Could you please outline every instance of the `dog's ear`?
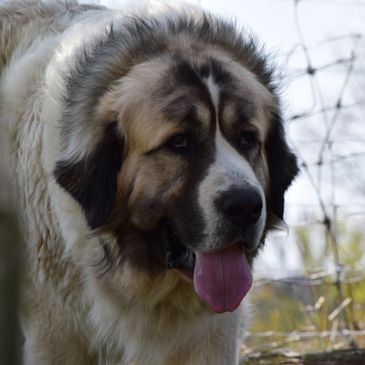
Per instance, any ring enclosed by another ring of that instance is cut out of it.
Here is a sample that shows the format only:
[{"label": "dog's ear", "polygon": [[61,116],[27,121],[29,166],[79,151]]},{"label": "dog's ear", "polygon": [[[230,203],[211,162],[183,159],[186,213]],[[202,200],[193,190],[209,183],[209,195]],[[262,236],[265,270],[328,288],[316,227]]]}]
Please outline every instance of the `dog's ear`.
[{"label": "dog's ear", "polygon": [[54,171],[54,176],[58,184],[66,190],[81,206],[84,212],[89,225],[93,229],[100,227],[107,219],[111,212],[117,189],[117,175],[121,168],[123,155],[123,140],[118,131],[116,123],[111,123],[106,126],[102,137],[96,146],[87,156],[76,162],[66,159],[57,161]]},{"label": "dog's ear", "polygon": [[266,148],[270,180],[270,189],[268,201],[268,211],[281,220],[283,219],[284,209],[284,194],[299,171],[296,157],[289,148],[285,139],[285,134],[281,117],[277,114],[273,114],[273,116],[267,141]]}]

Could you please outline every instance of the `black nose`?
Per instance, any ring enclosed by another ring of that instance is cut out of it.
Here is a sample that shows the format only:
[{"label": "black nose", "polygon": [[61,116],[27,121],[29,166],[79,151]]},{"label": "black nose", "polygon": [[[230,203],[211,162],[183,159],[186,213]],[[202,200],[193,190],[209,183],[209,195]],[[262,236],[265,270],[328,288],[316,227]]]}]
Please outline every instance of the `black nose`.
[{"label": "black nose", "polygon": [[228,219],[238,226],[244,228],[257,222],[260,217],[263,205],[262,199],[260,194],[255,188],[248,188],[244,189],[231,189],[224,192],[217,198],[215,202],[217,209],[223,213]]}]

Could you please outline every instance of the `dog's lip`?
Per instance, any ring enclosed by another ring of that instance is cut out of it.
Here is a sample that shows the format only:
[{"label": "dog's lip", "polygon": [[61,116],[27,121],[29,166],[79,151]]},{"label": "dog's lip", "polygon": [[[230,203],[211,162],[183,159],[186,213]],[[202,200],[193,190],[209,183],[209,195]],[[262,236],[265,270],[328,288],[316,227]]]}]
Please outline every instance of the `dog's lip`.
[{"label": "dog's lip", "polygon": [[234,246],[239,246],[243,254],[245,254],[249,258],[251,254],[256,251],[256,248],[249,248],[249,246],[244,240],[240,239],[238,239],[230,242],[219,247],[213,249],[209,249],[205,250],[206,249],[197,250],[193,250],[194,254],[198,253],[207,254],[213,254],[217,253],[223,249],[228,248]]},{"label": "dog's lip", "polygon": [[195,258],[194,251],[189,247],[183,243],[174,225],[170,223],[166,223],[162,228],[162,236],[166,246],[166,253],[165,262],[168,268],[182,272],[184,276],[190,276],[190,272],[194,273],[193,272],[194,268],[194,262]]},{"label": "dog's lip", "polygon": [[245,243],[243,240],[239,239],[240,240],[235,240],[226,244],[223,244],[222,246],[212,249],[207,249],[195,250],[194,253],[210,254],[214,254],[222,250],[222,249],[237,245],[238,246],[242,249],[242,252],[246,252],[245,248],[244,250],[245,244]]},{"label": "dog's lip", "polygon": [[203,248],[195,249],[185,244],[181,238],[175,226],[170,222],[165,222],[161,230],[163,239],[166,245],[167,251],[165,258],[165,264],[170,270],[174,270],[176,272],[186,281],[193,282],[196,258],[196,254],[214,254],[219,252],[224,249],[234,246],[239,246],[243,254],[249,259],[253,250],[250,249],[250,245],[246,244],[245,240],[239,238],[230,242],[228,242],[217,247],[206,249]]},{"label": "dog's lip", "polygon": [[193,269],[171,269],[178,273],[183,280],[189,282],[189,283],[193,283],[194,271]]}]

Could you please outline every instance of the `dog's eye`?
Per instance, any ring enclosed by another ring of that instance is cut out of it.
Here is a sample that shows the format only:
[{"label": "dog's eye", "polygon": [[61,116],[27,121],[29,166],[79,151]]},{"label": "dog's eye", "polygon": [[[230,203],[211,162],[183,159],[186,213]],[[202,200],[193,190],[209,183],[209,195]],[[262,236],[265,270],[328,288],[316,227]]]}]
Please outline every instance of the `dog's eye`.
[{"label": "dog's eye", "polygon": [[179,134],[172,137],[166,142],[165,146],[170,150],[171,150],[176,153],[186,153],[190,151],[191,144],[189,138],[186,134]]},{"label": "dog's eye", "polygon": [[242,132],[239,138],[239,146],[241,150],[247,151],[251,149],[256,146],[257,146],[258,142],[257,136],[255,132]]}]

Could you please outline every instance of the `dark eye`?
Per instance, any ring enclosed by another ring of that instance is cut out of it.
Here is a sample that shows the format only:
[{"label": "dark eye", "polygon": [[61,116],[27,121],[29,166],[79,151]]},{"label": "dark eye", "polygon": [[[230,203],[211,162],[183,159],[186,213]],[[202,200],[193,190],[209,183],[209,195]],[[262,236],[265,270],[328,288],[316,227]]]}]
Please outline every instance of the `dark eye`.
[{"label": "dark eye", "polygon": [[255,132],[242,132],[239,138],[238,144],[239,142],[239,148],[245,151],[247,151],[253,148],[258,145],[258,141],[257,136]]},{"label": "dark eye", "polygon": [[191,141],[188,135],[186,134],[179,134],[172,137],[167,141],[165,145],[166,147],[167,148],[175,153],[184,154],[189,153],[191,150]]}]

